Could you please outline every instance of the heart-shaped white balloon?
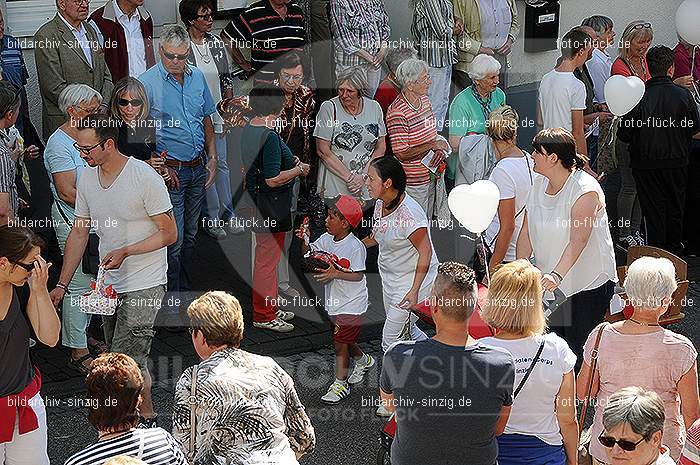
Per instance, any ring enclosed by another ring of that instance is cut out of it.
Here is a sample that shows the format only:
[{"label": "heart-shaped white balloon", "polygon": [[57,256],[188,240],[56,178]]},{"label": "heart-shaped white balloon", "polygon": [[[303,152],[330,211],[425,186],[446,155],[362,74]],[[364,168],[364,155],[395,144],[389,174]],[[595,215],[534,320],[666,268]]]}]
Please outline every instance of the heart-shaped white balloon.
[{"label": "heart-shaped white balloon", "polygon": [[473,233],[478,234],[486,230],[492,221],[498,208],[500,193],[498,188],[495,183],[487,180],[479,180],[470,185],[466,184],[462,184],[455,187],[450,193],[448,199],[448,204],[452,213],[462,226]]},{"label": "heart-shaped white balloon", "polygon": [[641,79],[635,76],[626,77],[619,75],[613,75],[605,82],[604,92],[607,104],[611,112],[617,116],[623,116],[630,112],[641,100],[645,91],[645,84]]},{"label": "heart-shaped white balloon", "polygon": [[679,7],[676,13],[676,27],[678,35],[689,44],[694,45],[700,45],[700,0],[685,0]]}]

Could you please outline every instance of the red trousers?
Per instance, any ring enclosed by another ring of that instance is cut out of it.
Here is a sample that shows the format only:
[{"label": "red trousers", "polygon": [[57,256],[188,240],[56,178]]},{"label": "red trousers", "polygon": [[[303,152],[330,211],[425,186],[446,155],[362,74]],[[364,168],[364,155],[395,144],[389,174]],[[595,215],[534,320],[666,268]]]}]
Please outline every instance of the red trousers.
[{"label": "red trousers", "polygon": [[278,306],[278,281],[277,266],[280,260],[284,244],[285,232],[276,233],[255,233],[256,244],[252,286],[253,294],[252,298],[253,308],[253,321],[262,323],[271,321],[276,318]]}]

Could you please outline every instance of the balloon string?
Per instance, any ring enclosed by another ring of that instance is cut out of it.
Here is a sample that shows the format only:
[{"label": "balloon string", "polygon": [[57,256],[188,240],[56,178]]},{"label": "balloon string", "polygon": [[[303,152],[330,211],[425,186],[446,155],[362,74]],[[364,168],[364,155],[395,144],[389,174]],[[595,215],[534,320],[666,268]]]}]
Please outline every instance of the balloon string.
[{"label": "balloon string", "polygon": [[610,137],[607,143],[607,145],[611,145],[613,143],[620,121],[620,117],[616,115],[614,115],[612,120],[610,128]]},{"label": "balloon string", "polygon": [[486,259],[486,250],[485,241],[483,233],[479,233],[476,246],[479,259],[481,263],[485,269],[485,274],[484,285],[488,287],[490,282],[489,264]]}]

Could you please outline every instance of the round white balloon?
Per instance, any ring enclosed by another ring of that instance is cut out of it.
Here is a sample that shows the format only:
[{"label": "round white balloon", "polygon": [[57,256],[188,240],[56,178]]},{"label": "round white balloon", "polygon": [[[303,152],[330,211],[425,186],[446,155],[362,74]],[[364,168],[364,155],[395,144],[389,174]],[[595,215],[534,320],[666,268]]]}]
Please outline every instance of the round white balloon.
[{"label": "round white balloon", "polygon": [[479,180],[470,185],[466,184],[462,184],[455,187],[450,193],[448,199],[448,204],[451,211],[462,226],[473,233],[478,234],[486,230],[492,221],[497,211],[498,207],[500,194],[497,186],[493,182],[486,180]]},{"label": "round white balloon", "polygon": [[627,77],[619,75],[613,75],[605,82],[604,91],[606,101],[611,113],[617,116],[623,116],[631,111],[641,100],[645,91],[645,84],[641,79],[636,76]]},{"label": "round white balloon", "polygon": [[676,28],[679,36],[686,42],[692,45],[700,45],[700,0],[685,0],[679,7],[676,13]]}]

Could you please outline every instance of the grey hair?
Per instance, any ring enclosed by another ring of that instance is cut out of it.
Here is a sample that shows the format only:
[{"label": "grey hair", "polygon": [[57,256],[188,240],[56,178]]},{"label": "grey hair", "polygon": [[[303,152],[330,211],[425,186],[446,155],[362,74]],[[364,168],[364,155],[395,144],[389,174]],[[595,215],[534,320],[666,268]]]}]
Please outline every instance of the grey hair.
[{"label": "grey hair", "polygon": [[581,25],[591,27],[596,33],[600,37],[608,30],[612,29],[614,26],[613,20],[608,17],[599,15],[595,15],[584,19]]},{"label": "grey hair", "polygon": [[486,54],[480,54],[475,57],[469,67],[469,77],[473,80],[480,80],[485,78],[486,76],[494,74],[499,74],[501,69],[501,64],[494,58]]},{"label": "grey hair", "polygon": [[660,258],[645,256],[637,259],[628,267],[624,285],[629,300],[635,308],[655,309],[661,307],[663,300],[669,298],[677,288],[674,264],[666,258]]},{"label": "grey hair", "polygon": [[360,67],[350,67],[340,72],[337,77],[336,84],[337,89],[342,83],[347,82],[351,85],[362,95],[368,87],[368,81],[366,72]]},{"label": "grey hair", "polygon": [[408,47],[400,47],[396,48],[391,48],[388,52],[386,56],[386,62],[390,72],[395,75],[400,64],[409,59],[413,59],[417,58],[417,54],[414,48]]},{"label": "grey hair", "polygon": [[411,58],[404,61],[398,66],[395,74],[397,82],[402,89],[408,84],[417,81],[419,75],[424,71],[428,72],[428,66],[426,62],[415,58]]},{"label": "grey hair", "polygon": [[605,430],[609,431],[622,424],[628,424],[634,433],[640,435],[648,441],[654,433],[663,430],[665,418],[664,405],[659,395],[653,391],[646,391],[640,387],[630,386],[616,392],[610,396],[603,413],[602,423]]},{"label": "grey hair", "polygon": [[103,100],[102,95],[96,90],[85,84],[69,84],[60,92],[58,99],[58,106],[63,114],[67,115],[68,108],[77,106],[84,102],[88,102],[94,98],[97,98],[99,104],[101,104]]},{"label": "grey hair", "polygon": [[189,47],[190,38],[186,29],[180,25],[173,25],[165,28],[161,34],[160,39],[161,45],[168,44],[176,47],[186,43]]}]

